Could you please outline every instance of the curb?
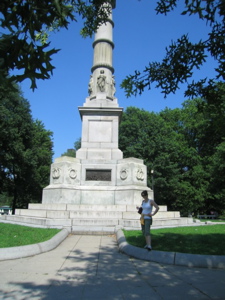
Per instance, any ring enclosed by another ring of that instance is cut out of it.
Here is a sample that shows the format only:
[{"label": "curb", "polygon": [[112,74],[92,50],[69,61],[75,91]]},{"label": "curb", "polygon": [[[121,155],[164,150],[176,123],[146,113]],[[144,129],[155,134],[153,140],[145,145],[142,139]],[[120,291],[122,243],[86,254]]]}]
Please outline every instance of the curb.
[{"label": "curb", "polygon": [[2,248],[0,248],[0,261],[5,260],[15,259],[27,257],[40,254],[52,250],[58,246],[69,234],[69,231],[66,229],[62,229],[62,230],[49,240],[41,243],[35,244],[16,247]]},{"label": "curb", "polygon": [[173,252],[156,251],[154,250],[149,252],[145,249],[133,246],[127,243],[123,232],[120,228],[116,233],[119,250],[123,253],[132,257],[142,260],[150,261],[165,264],[181,266],[194,267],[206,268],[225,269],[225,256],[207,255],[190,254]]}]

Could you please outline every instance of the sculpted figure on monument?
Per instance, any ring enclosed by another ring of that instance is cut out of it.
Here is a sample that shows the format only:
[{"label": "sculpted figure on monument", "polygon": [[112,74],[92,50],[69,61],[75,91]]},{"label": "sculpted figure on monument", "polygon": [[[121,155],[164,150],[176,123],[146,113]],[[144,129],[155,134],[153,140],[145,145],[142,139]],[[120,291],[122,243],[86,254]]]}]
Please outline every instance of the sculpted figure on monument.
[{"label": "sculpted figure on monument", "polygon": [[115,76],[112,76],[111,83],[111,92],[112,96],[114,96],[116,91],[115,84]]},{"label": "sculpted figure on monument", "polygon": [[93,92],[93,88],[94,82],[93,81],[93,77],[94,76],[90,75],[90,79],[88,87],[88,92],[89,96],[91,96]]},{"label": "sculpted figure on monument", "polygon": [[97,85],[100,92],[105,92],[106,80],[106,76],[104,74],[104,70],[102,70],[101,69],[100,74],[97,79]]}]

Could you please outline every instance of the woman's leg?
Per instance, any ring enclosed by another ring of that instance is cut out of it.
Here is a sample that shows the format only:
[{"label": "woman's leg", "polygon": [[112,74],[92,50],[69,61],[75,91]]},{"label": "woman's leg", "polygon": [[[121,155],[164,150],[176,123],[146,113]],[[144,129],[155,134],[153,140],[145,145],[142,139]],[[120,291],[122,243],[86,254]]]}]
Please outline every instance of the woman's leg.
[{"label": "woman's leg", "polygon": [[145,233],[146,245],[149,247],[147,248],[151,248],[151,241],[150,230],[151,220],[145,220]]},{"label": "woman's leg", "polygon": [[149,235],[145,237],[146,241],[146,245],[150,247],[151,247],[151,236]]}]

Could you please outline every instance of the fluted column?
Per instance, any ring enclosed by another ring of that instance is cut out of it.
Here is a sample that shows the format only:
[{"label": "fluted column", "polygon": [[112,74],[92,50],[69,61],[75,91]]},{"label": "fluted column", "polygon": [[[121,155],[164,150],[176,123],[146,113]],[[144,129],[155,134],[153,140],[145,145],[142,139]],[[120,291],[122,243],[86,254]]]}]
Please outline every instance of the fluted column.
[{"label": "fluted column", "polygon": [[114,46],[113,39],[113,30],[114,24],[112,18],[112,10],[115,6],[115,1],[107,1],[104,5],[110,9],[110,13],[107,22],[101,25],[96,32],[95,37],[93,44],[94,53],[93,58],[93,65],[91,69],[92,74],[90,78],[88,90],[90,100],[91,99],[97,98],[102,99],[109,99],[113,100],[115,93],[115,83],[113,63],[113,50]]},{"label": "fluted column", "polygon": [[113,63],[113,50],[114,46],[113,41],[113,31],[112,10],[115,6],[115,1],[107,0],[104,5],[109,6],[110,12],[107,22],[99,27],[95,35],[93,46],[94,53],[93,58],[92,72],[88,88],[89,94],[83,106],[78,108],[82,119],[82,129],[81,148],[76,153],[76,157],[82,160],[103,161],[107,161],[107,165],[112,160],[122,159],[123,155],[121,151],[118,148],[118,136],[119,124],[123,109],[119,107],[117,100],[115,97],[115,85]]}]

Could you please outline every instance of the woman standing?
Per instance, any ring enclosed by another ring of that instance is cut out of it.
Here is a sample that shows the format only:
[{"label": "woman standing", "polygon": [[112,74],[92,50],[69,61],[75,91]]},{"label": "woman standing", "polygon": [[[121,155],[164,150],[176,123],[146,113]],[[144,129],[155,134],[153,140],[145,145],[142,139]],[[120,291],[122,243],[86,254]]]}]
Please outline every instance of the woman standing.
[{"label": "woman standing", "polygon": [[[148,193],[145,189],[141,194],[144,200],[142,202],[142,206],[141,204],[142,209],[141,218],[145,220],[144,221],[143,224],[141,221],[142,232],[145,237],[146,241],[146,245],[147,246],[143,247],[150,251],[152,250],[151,244],[150,227],[152,224],[152,216],[153,216],[158,212],[159,208],[157,204],[156,204],[154,200],[148,198]],[[155,211],[153,213],[152,210],[153,206],[155,207]],[[139,207],[136,208],[139,209]]]}]

